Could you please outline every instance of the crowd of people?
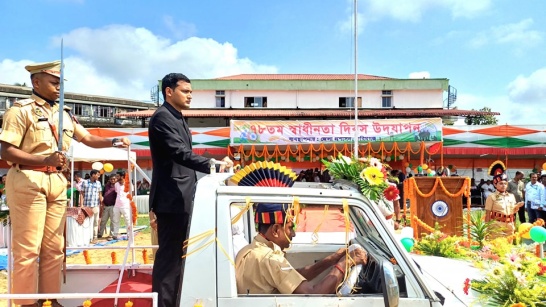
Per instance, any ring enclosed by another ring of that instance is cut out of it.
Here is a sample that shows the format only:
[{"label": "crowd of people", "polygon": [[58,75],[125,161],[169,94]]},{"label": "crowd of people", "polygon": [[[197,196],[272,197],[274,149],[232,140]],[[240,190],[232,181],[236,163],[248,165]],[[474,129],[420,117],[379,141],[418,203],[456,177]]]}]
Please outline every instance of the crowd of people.
[{"label": "crowd of people", "polygon": [[[88,243],[95,244],[102,238],[110,241],[118,239],[121,219],[123,217],[129,232],[132,224],[131,219],[131,208],[130,201],[128,197],[129,192],[125,192],[125,172],[121,170],[114,174],[110,175],[105,175],[104,182],[107,182],[102,186],[102,176],[97,170],[93,170],[82,178],[79,172],[74,173],[74,181],[68,180],[67,197],[68,206],[88,208],[94,213],[90,217],[90,224],[94,227],[89,227],[91,241]],[[108,221],[109,223],[109,228],[107,231]]]}]

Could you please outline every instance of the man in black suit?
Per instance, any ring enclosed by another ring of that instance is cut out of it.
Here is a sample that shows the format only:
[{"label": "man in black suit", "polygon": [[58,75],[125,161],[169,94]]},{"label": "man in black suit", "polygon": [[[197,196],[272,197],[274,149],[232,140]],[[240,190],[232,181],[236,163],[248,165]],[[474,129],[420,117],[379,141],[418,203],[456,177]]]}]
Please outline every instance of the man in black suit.
[{"label": "man in black suit", "polygon": [[[183,115],[183,110],[189,109],[192,96],[192,89],[190,81],[185,75],[178,73],[172,73],[165,76],[162,80],[162,92],[165,103],[156,110],[149,122],[149,138],[153,169],[149,203],[152,218],[151,225],[157,227],[159,247],[154,260],[152,291],[159,293],[159,307],[172,307],[176,305],[183,274],[182,256],[185,251],[182,250],[183,242],[187,237],[192,212],[196,181],[196,171],[209,173],[211,160],[193,153],[192,146],[191,133]],[[225,167],[233,167],[233,162],[227,157],[223,159],[227,164],[220,171]]]}]

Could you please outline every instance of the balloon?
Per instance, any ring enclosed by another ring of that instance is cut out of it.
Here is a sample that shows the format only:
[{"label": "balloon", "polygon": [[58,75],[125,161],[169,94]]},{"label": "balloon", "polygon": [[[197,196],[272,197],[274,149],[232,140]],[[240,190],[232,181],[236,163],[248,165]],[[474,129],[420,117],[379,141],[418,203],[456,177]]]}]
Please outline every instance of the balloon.
[{"label": "balloon", "polygon": [[96,163],[95,161],[92,165],[92,169],[99,171],[100,170],[103,168],[103,163],[102,163],[98,161]]},{"label": "balloon", "polygon": [[431,174],[432,170],[430,169],[426,169],[426,172],[427,174]]},{"label": "balloon", "polygon": [[104,174],[105,170],[104,172],[104,169],[101,169],[99,172],[101,175]]},{"label": "balloon", "polygon": [[399,160],[403,160],[404,159],[404,155],[400,154],[402,155],[399,155],[398,159],[399,157]]},{"label": "balloon", "polygon": [[435,176],[436,174],[437,173],[433,170],[429,173],[431,177],[432,176]]},{"label": "balloon", "polygon": [[544,164],[543,162],[542,169],[545,170],[546,170],[546,161]]},{"label": "balloon", "polygon": [[522,232],[526,230],[529,230],[532,226],[533,228],[533,224],[529,223],[522,223],[519,225],[518,232],[523,234],[521,234],[522,239],[523,238],[528,239],[532,238],[530,236],[530,232],[528,231],[525,233],[522,233]]},{"label": "balloon", "polygon": [[535,226],[533,227],[532,227],[529,233],[532,240],[538,243],[542,243],[546,241],[546,229],[540,226]]},{"label": "balloon", "polygon": [[422,167],[422,169],[427,170],[428,169],[428,165],[427,164],[423,164]]},{"label": "balloon", "polygon": [[114,168],[112,164],[110,163],[105,163],[103,167],[104,171],[107,172],[111,172],[113,169]]},{"label": "balloon", "polygon": [[420,172],[423,170],[422,166],[420,165],[418,166],[417,167],[417,171]]},{"label": "balloon", "polygon": [[409,162],[405,162],[404,165],[404,167],[407,167],[405,168],[410,167],[410,163]]},{"label": "balloon", "polygon": [[413,167],[412,163],[409,163],[409,167],[412,168],[413,168]]},{"label": "balloon", "polygon": [[410,173],[411,172],[411,168],[410,167],[406,167],[406,173]]},{"label": "balloon", "polygon": [[402,245],[403,245],[407,252],[411,252],[411,251],[413,247],[415,242],[413,238],[402,238],[401,241]]},{"label": "balloon", "polygon": [[403,227],[401,230],[401,238],[413,238],[413,234],[414,232],[412,227]]},{"label": "balloon", "polygon": [[385,159],[385,161],[390,162],[391,160],[391,156],[387,156]]}]

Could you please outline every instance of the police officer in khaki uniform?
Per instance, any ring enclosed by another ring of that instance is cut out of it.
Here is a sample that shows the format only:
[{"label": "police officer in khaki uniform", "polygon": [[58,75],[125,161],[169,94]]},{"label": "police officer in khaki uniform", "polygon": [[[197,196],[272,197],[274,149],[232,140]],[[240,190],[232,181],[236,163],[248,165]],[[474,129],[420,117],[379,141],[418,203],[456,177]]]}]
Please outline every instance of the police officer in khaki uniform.
[{"label": "police officer in khaki uniform", "polygon": [[[236,277],[238,294],[334,294],[338,285],[343,281],[346,268],[352,265],[367,264],[367,253],[362,249],[356,249],[350,253],[354,263],[347,263],[345,255],[345,249],[341,249],[320,261],[300,269],[293,268],[285,257],[283,250],[290,246],[291,239],[295,236],[294,223],[291,217],[287,218],[287,204],[275,204],[259,203],[256,208],[255,221],[258,226],[258,234],[251,243],[239,251],[236,258]],[[328,271],[327,275],[322,278],[318,283],[314,284],[308,281],[313,279],[324,271]]]},{"label": "police officer in khaki uniform", "polygon": [[515,230],[514,214],[524,205],[523,201],[517,203],[514,194],[507,192],[508,184],[508,178],[505,172],[504,164],[500,161],[495,161],[490,168],[490,175],[493,175],[493,182],[497,190],[487,197],[485,204],[485,212],[486,210],[485,222],[493,221],[492,230],[489,236],[489,239],[493,239],[501,237],[506,237],[514,234]]},{"label": "police officer in khaki uniform", "polygon": [[[11,165],[7,175],[6,192],[12,226],[13,279],[12,293],[18,294],[41,293],[60,293],[61,273],[63,257],[63,232],[65,225],[66,192],[67,182],[63,174],[57,170],[66,166],[66,157],[58,151],[58,136],[59,106],[55,101],[60,97],[60,61],[28,65],[24,67],[30,72],[33,89],[32,96],[28,99],[18,101],[4,114],[2,130],[0,134],[1,158]],[[86,145],[97,148],[111,147],[115,142],[117,146],[126,147],[131,143],[127,138],[111,140],[89,134],[66,109],[63,113],[63,151],[67,150],[73,137]],[[41,301],[19,299],[14,302],[23,306],[41,306]],[[53,307],[61,306],[57,301],[52,300]]]}]

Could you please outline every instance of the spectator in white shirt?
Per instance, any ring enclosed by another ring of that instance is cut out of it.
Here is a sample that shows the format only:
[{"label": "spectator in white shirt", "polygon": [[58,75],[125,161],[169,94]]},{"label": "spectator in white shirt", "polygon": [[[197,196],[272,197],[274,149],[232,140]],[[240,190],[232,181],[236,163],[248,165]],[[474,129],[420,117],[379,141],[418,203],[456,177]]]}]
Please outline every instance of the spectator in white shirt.
[{"label": "spectator in white shirt", "polygon": [[486,198],[492,193],[496,191],[496,189],[494,185],[492,184],[491,180],[487,180],[486,183],[481,186],[481,188],[483,192],[484,199],[488,199]]}]

